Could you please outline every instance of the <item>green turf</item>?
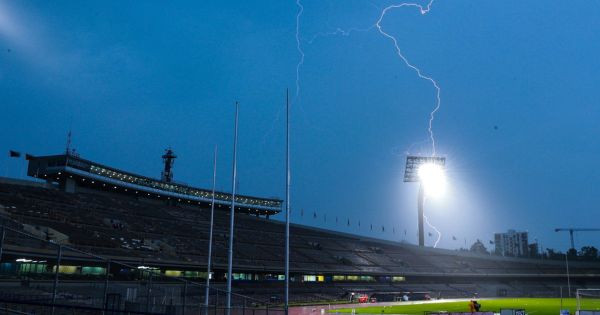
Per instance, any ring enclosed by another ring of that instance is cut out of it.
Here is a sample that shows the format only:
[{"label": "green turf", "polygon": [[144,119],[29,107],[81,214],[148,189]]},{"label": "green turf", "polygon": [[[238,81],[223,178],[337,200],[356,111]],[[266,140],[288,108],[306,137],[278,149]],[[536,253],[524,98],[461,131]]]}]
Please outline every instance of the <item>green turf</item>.
[{"label": "green turf", "polygon": [[[482,306],[481,311],[491,311],[498,312],[502,309],[525,309],[528,314],[539,315],[558,315],[560,308],[560,299],[556,298],[503,298],[501,299],[479,299],[478,301]],[[469,312],[468,301],[452,302],[445,302],[441,301],[437,302],[418,304],[402,304],[402,302],[392,306],[378,306],[356,307],[356,314],[423,314],[426,312],[445,311],[450,312]],[[600,299],[585,300],[582,309],[589,309],[600,310]],[[572,315],[576,309],[576,299],[572,298],[570,299],[563,299],[563,309],[569,309]],[[329,312],[351,313],[353,308],[340,309],[332,310]]]}]

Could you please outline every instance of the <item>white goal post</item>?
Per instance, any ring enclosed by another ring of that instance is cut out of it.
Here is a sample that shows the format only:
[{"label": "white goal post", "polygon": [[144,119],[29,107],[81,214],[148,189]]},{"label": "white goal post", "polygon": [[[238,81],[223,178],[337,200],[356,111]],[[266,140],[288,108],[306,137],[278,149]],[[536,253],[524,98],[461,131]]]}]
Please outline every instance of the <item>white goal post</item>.
[{"label": "white goal post", "polygon": [[600,315],[600,289],[576,289],[576,304],[577,308],[576,315]]}]

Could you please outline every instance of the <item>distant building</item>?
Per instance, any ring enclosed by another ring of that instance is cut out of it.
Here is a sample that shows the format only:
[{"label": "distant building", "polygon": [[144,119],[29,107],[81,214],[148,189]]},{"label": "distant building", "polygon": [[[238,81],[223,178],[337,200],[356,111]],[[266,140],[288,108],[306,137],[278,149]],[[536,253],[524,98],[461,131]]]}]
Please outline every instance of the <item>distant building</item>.
[{"label": "distant building", "polygon": [[509,256],[522,257],[529,255],[528,232],[517,232],[514,230],[508,230],[508,233],[495,233],[495,254],[503,256]]}]

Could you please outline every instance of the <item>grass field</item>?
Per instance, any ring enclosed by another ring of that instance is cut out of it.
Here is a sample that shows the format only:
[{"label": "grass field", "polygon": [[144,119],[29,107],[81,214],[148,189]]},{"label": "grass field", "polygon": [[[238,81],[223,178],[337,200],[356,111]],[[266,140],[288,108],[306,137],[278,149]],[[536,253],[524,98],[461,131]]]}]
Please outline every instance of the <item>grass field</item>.
[{"label": "grass field", "polygon": [[[357,314],[423,314],[426,312],[445,311],[450,312],[469,312],[468,301],[450,301],[446,302],[441,300],[420,303],[416,302],[413,303],[409,302],[386,306],[374,306],[358,307],[354,308]],[[503,298],[501,299],[479,299],[478,301],[482,306],[480,311],[491,311],[498,312],[502,309],[525,309],[528,314],[539,315],[558,315],[560,308],[560,298]],[[600,310],[600,299],[584,300],[582,309],[589,309]],[[576,299],[571,298],[569,299],[563,299],[563,309],[569,309],[572,315],[576,309]],[[345,308],[341,309],[332,310],[329,312],[351,313],[353,308]]]}]

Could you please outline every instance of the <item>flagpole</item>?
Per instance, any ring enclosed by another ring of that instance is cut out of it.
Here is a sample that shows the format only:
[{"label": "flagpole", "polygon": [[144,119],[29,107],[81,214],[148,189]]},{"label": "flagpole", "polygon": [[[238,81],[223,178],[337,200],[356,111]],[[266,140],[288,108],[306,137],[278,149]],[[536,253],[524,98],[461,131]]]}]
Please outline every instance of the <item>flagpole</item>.
[{"label": "flagpole", "polygon": [[216,187],[217,165],[217,154],[218,148],[216,144],[214,149],[213,168],[213,177],[212,196],[211,205],[210,226],[209,239],[208,256],[207,271],[205,293],[205,300],[206,314],[208,314],[209,303],[210,285],[210,279],[212,259],[212,244],[214,224],[215,195]]},{"label": "flagpole", "polygon": [[228,258],[227,288],[226,309],[226,314],[231,315],[232,278],[233,250],[234,228],[235,202],[236,191],[237,169],[237,153],[238,131],[238,124],[239,104],[240,103],[236,102],[234,135],[233,156],[232,186],[232,195],[231,199],[230,220],[229,239]]},{"label": "flagpole", "polygon": [[289,242],[290,234],[289,236],[290,218],[290,176],[291,178],[290,169],[290,130],[289,126],[290,120],[289,92],[286,88],[286,214],[285,237],[285,315],[288,315],[289,311],[289,255],[290,253]]}]

